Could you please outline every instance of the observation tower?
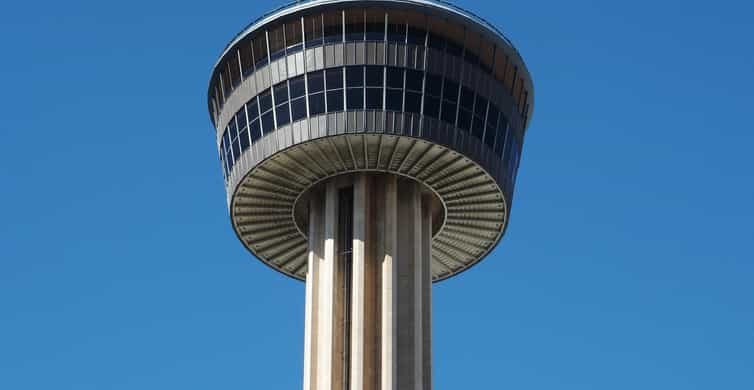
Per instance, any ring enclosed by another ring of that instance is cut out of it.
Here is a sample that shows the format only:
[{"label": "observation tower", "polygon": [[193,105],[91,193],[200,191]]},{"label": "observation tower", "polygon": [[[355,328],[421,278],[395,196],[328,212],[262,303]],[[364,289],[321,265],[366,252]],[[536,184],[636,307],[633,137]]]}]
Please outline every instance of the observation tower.
[{"label": "observation tower", "polygon": [[264,15],[243,30],[226,47],[214,67],[209,85],[208,103],[226,187],[231,224],[240,241],[256,257],[275,270],[306,283],[304,390],[431,390],[431,283],[457,275],[479,262],[496,247],[507,227],[523,140],[533,107],[532,81],[521,56],[499,30],[482,19],[449,3],[426,0],[316,0],[295,2]]}]

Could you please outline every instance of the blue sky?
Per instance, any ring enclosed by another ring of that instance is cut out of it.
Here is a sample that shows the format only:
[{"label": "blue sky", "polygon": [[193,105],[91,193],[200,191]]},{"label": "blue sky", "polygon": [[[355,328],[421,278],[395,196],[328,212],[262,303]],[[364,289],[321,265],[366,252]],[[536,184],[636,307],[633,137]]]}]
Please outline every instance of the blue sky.
[{"label": "blue sky", "polygon": [[[434,286],[434,389],[742,389],[754,389],[754,174],[752,108],[754,101],[753,7],[745,1],[462,1],[457,3],[483,16],[506,32],[520,50],[534,78],[536,107],[524,148],[510,228],[499,248],[475,269]],[[204,99],[210,68],[226,43],[253,18],[281,3],[266,1],[8,2],[0,13],[0,46],[5,54],[0,69],[0,180],[0,389],[298,389],[302,375],[304,286],[255,261],[238,243],[227,218],[222,178]]]}]

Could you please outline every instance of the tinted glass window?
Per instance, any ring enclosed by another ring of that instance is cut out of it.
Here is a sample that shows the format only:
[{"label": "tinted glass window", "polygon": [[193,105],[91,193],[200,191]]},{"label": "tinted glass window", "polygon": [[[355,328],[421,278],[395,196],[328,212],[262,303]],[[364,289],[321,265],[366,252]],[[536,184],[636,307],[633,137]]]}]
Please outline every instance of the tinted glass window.
[{"label": "tinted glass window", "polygon": [[366,109],[382,109],[382,92],[383,92],[382,88],[366,88]]},{"label": "tinted glass window", "polygon": [[256,98],[254,98],[246,105],[247,107],[247,113],[249,116],[250,120],[252,120],[256,119],[259,115]]},{"label": "tinted glass window", "polygon": [[364,71],[363,67],[359,66],[350,66],[346,68],[346,87],[359,87],[364,85]]},{"label": "tinted glass window", "polygon": [[458,111],[458,120],[457,125],[460,129],[468,131],[470,129],[471,121],[472,116],[471,116],[470,112],[462,109]]},{"label": "tinted glass window", "polygon": [[379,66],[366,66],[366,86],[381,87],[383,86],[383,67]]},{"label": "tinted glass window", "polygon": [[318,46],[322,44],[322,19],[321,14],[313,14],[315,15],[306,16],[304,20],[305,26],[304,25],[305,31],[306,47],[314,47]]},{"label": "tinted glass window", "polygon": [[343,94],[342,90],[337,90],[333,91],[327,91],[327,112],[343,111]]},{"label": "tinted glass window", "polygon": [[445,46],[445,42],[444,38],[440,35],[433,33],[429,33],[428,38],[428,46],[439,50],[443,50]]},{"label": "tinted glass window", "polygon": [[413,44],[420,45],[424,45],[426,32],[423,28],[414,26],[408,26],[408,35],[407,39],[408,43]]},{"label": "tinted glass window", "polygon": [[387,36],[389,42],[405,42],[406,36],[406,26],[405,22],[400,19],[393,21],[394,18],[395,17],[389,14],[388,17],[388,23]]},{"label": "tinted glass window", "polygon": [[364,39],[364,12],[360,9],[346,11],[346,19],[345,23],[346,35],[346,41],[360,41]]},{"label": "tinted glass window", "polygon": [[403,95],[402,90],[392,90],[388,89],[386,92],[386,110],[398,111],[402,111],[402,101]]},{"label": "tinted glass window", "polygon": [[385,15],[384,11],[380,10],[370,10],[372,9],[366,11],[366,30],[365,39],[368,41],[383,41],[385,38]]},{"label": "tinted glass window", "polygon": [[350,111],[350,109],[362,109],[364,106],[364,99],[363,88],[348,88],[346,93],[347,101],[347,107]]},{"label": "tinted glass window", "polygon": [[465,86],[461,88],[461,94],[460,101],[461,107],[469,111],[471,111],[473,107],[474,101],[475,96],[473,91]]},{"label": "tinted glass window", "polygon": [[260,111],[263,113],[272,108],[272,99],[269,89],[262,94],[258,96],[258,100],[260,108]]},{"label": "tinted glass window", "polygon": [[299,99],[293,100],[291,101],[292,121],[295,121],[303,118],[307,116],[306,109],[306,101],[303,97]]},{"label": "tinted glass window", "polygon": [[315,72],[307,74],[308,87],[309,93],[314,93],[324,91],[323,71]]},{"label": "tinted glass window", "polygon": [[443,99],[455,102],[457,101],[458,89],[458,84],[448,79],[445,79],[444,84],[443,95]]},{"label": "tinted glass window", "polygon": [[337,68],[333,69],[329,69],[326,71],[327,87],[328,90],[332,89],[341,88],[343,87],[343,73],[342,68]]},{"label": "tinted glass window", "polygon": [[387,88],[403,88],[403,69],[394,67],[387,67]]},{"label": "tinted glass window", "polygon": [[443,102],[441,116],[443,121],[453,124],[455,123],[456,107],[456,103],[447,102]]},{"label": "tinted glass window", "polygon": [[324,41],[327,43],[342,42],[343,38],[342,21],[342,15],[340,11],[332,11],[334,12],[329,12],[323,15],[324,21]]},{"label": "tinted glass window", "polygon": [[261,122],[263,133],[263,134],[267,134],[273,131],[274,127],[274,119],[272,111],[270,111],[261,116]]},{"label": "tinted glass window", "polygon": [[424,103],[424,115],[426,115],[434,118],[438,118],[439,114],[439,99],[428,96],[425,96]]},{"label": "tinted glass window", "polygon": [[428,73],[426,76],[425,91],[428,95],[436,96],[439,97],[441,93],[442,81],[441,77],[434,75]]},{"label": "tinted glass window", "polygon": [[290,98],[293,99],[303,96],[305,93],[305,89],[304,76],[300,76],[289,80],[289,88]]},{"label": "tinted glass window", "polygon": [[421,93],[411,92],[407,91],[405,97],[405,112],[420,113],[421,103],[421,97],[422,97]]},{"label": "tinted glass window", "polygon": [[423,75],[423,71],[411,70],[406,70],[406,89],[414,91],[422,91]]},{"label": "tinted glass window", "polygon": [[324,93],[319,93],[317,94],[310,94],[308,98],[309,104],[310,115],[314,116],[315,115],[321,114],[325,112],[325,104]]},{"label": "tinted glass window", "polygon": [[273,61],[278,58],[282,57],[285,53],[284,50],[285,46],[284,37],[284,27],[285,26],[281,25],[268,31],[269,46],[270,54],[270,60]]},{"label": "tinted glass window", "polygon": [[247,150],[250,144],[249,137],[249,135],[247,131],[243,131],[239,136],[239,140],[241,149],[243,151]]},{"label": "tinted glass window", "polygon": [[242,108],[236,115],[236,120],[238,124],[239,129],[241,129],[247,126],[246,117],[246,113],[244,108]]},{"label": "tinted glass window", "polygon": [[284,82],[274,87],[274,92],[275,104],[278,105],[287,102],[288,98],[288,91],[287,84],[288,83]]},{"label": "tinted glass window", "polygon": [[254,142],[258,139],[261,138],[261,130],[259,120],[255,120],[250,123],[250,129],[251,141]]},{"label": "tinted glass window", "polygon": [[279,127],[289,123],[290,121],[290,117],[288,104],[284,104],[276,108],[277,126]]},{"label": "tinted glass window", "polygon": [[286,23],[285,28],[286,26],[285,32],[286,48],[287,46],[286,53],[289,55],[298,51],[302,49],[302,35],[301,22],[300,18],[293,18],[290,22]]}]

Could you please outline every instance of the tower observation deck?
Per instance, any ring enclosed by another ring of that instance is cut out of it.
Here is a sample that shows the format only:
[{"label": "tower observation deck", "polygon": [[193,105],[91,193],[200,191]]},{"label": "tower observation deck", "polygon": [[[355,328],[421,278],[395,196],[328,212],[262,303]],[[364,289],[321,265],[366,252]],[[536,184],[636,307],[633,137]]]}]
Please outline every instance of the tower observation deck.
[{"label": "tower observation deck", "polygon": [[304,390],[356,390],[431,389],[431,284],[461,273],[481,260],[498,244],[508,224],[514,187],[525,133],[533,108],[532,80],[519,53],[496,28],[475,15],[444,2],[424,0],[316,0],[291,3],[257,19],[228,44],[213,69],[208,92],[208,104],[225,182],[232,226],[242,244],[260,260],[279,272],[306,282]]}]

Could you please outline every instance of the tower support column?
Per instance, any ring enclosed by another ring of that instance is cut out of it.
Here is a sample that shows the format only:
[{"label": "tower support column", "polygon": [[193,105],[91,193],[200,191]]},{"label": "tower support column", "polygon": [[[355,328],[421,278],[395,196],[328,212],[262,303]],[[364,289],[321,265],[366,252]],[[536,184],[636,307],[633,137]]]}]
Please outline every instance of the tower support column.
[{"label": "tower support column", "polygon": [[332,178],[309,192],[309,250],[306,292],[304,390],[431,390],[431,283],[430,268],[433,213],[438,205],[434,195],[425,191],[421,184],[394,175],[361,173]]}]

